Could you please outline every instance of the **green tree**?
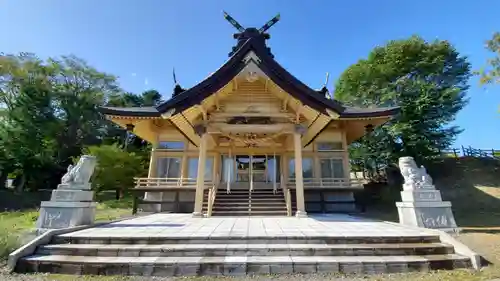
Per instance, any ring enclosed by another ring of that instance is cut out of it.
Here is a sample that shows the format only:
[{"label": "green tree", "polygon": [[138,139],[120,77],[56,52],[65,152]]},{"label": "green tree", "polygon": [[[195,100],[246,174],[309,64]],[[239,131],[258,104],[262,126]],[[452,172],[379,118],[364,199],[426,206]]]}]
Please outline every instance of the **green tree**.
[{"label": "green tree", "polygon": [[60,133],[55,137],[59,148],[58,153],[58,161],[61,165],[66,166],[70,163],[70,159],[81,154],[82,150],[85,146],[100,144],[106,133],[106,127],[112,126],[110,122],[104,119],[97,111],[97,107],[105,104],[106,100],[120,92],[120,90],[116,82],[116,77],[109,74],[98,71],[83,60],[74,56],[64,56],[58,59],[49,59],[48,63],[53,70],[53,75],[51,78],[57,111],[57,116],[60,121]]},{"label": "green tree", "polygon": [[19,170],[16,186],[18,190],[22,190],[26,182],[35,190],[47,180],[43,172],[43,168],[51,164],[55,146],[51,136],[55,131],[57,120],[55,116],[50,82],[47,78],[51,70],[42,65],[41,61],[32,56],[18,58],[10,57],[4,66],[9,64],[10,70],[3,77],[10,77],[3,86],[1,91],[2,105],[7,108],[0,126],[0,146],[3,150],[0,156],[0,160],[2,168],[2,180],[7,174],[15,169]]},{"label": "green tree", "polygon": [[162,101],[162,97],[160,93],[158,91],[154,90],[149,90],[142,93],[142,105],[145,106],[153,106],[157,105]]},{"label": "green tree", "polygon": [[365,107],[378,106],[401,106],[401,115],[363,138],[357,146],[370,154],[369,156],[380,161],[393,163],[399,156],[412,156],[420,162],[438,155],[442,149],[447,148],[462,130],[456,126],[451,126],[450,122],[454,120],[456,115],[468,102],[466,95],[470,73],[470,65],[466,58],[460,55],[448,41],[439,41],[427,42],[416,35],[408,39],[392,41],[382,47],[378,47],[371,51],[367,59],[360,60],[345,71],[336,84],[335,97],[349,105]]},{"label": "green tree", "polygon": [[500,32],[495,32],[491,39],[486,42],[486,47],[490,52],[494,53],[494,57],[488,59],[486,67],[479,71],[480,76],[481,76],[480,80],[481,84],[496,83],[500,83]]},{"label": "green tree", "polygon": [[126,190],[134,186],[134,178],[137,177],[145,176],[147,173],[145,158],[134,152],[127,152],[116,145],[103,145],[99,146],[92,146],[85,149],[85,153],[96,156],[98,160],[98,164],[95,170],[94,177],[92,184],[97,193],[104,190],[120,190],[120,197],[122,197]]},{"label": "green tree", "polygon": [[48,186],[55,186],[73,158],[81,154],[84,147],[102,143],[107,136],[107,127],[114,127],[112,123],[104,119],[97,111],[97,107],[102,105],[111,97],[120,93],[115,77],[98,71],[79,58],[72,56],[64,56],[60,58],[41,61],[32,54],[0,56],[0,107],[2,111],[0,134],[0,166],[0,180],[8,174],[15,171],[19,178],[16,182],[21,190],[25,182]]}]

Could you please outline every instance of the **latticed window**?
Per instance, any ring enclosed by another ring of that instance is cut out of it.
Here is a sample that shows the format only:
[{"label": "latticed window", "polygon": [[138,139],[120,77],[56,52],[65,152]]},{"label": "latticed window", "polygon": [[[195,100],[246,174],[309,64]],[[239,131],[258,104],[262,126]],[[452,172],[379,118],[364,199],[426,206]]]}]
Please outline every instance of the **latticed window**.
[{"label": "latticed window", "polygon": [[157,177],[162,178],[173,178],[175,179],[180,177],[181,171],[181,163],[182,159],[177,157],[161,157],[157,159]]},{"label": "latticed window", "polygon": [[[197,178],[199,157],[193,157],[188,159],[188,178],[192,179],[196,179]],[[207,157],[206,159],[205,170],[204,179],[208,181],[212,180],[213,176],[213,157]]]},{"label": "latticed window", "polygon": [[320,160],[321,178],[325,179],[326,178],[344,178],[344,175],[343,160],[338,158],[324,158]]},{"label": "latticed window", "polygon": [[[304,181],[311,181],[313,177],[313,159],[311,158],[303,158],[302,161],[303,177]],[[295,179],[295,159],[291,158],[289,162],[289,176],[291,179]]]}]

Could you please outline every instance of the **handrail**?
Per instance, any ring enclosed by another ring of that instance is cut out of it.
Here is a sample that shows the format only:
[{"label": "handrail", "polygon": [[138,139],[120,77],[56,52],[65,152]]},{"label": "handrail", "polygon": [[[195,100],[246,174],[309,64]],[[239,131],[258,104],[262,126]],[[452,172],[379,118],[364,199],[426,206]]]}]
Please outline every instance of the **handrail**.
[{"label": "handrail", "polygon": [[[303,184],[304,188],[346,188],[361,187],[365,183],[363,179],[339,178],[303,178]],[[290,186],[295,186],[295,179],[290,177],[288,184]]]},{"label": "handrail", "polygon": [[210,190],[209,191],[208,202],[207,215],[208,217],[212,216],[212,212],[214,203],[216,198],[218,187],[220,183],[220,176],[221,175],[217,174],[212,186]]},{"label": "handrail", "polygon": [[[134,178],[135,182],[135,188],[141,188],[145,187],[172,188],[174,187],[179,188],[196,188],[196,179],[192,178],[184,178]],[[214,182],[211,180],[205,180],[205,186],[209,186]]]},{"label": "handrail", "polygon": [[287,214],[287,216],[292,216],[291,196],[290,188],[289,190],[286,183],[285,183],[283,175],[281,175],[280,181],[280,185],[284,195],[285,199]]},{"label": "handrail", "polygon": [[253,176],[254,178],[253,170],[253,156],[250,156],[249,167],[249,190],[250,188],[249,192],[253,192],[254,188],[253,183]]}]

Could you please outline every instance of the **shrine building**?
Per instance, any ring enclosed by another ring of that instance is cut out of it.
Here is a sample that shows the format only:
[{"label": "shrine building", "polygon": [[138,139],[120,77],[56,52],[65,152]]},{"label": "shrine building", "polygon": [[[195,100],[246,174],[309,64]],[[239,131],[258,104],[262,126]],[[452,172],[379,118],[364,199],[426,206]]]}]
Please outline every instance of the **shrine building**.
[{"label": "shrine building", "polygon": [[353,212],[356,207],[353,192],[363,188],[362,182],[350,177],[348,146],[361,137],[370,129],[387,122],[399,112],[399,108],[358,108],[347,106],[334,99],[325,87],[318,91],[306,85],[281,66],[275,59],[266,43],[270,36],[266,31],[279,20],[275,17],[261,28],[244,28],[226,13],[225,18],[240,31],[234,35],[236,43],[229,55],[229,59],[217,70],[198,84],[186,89],[177,84],[170,99],[154,107],[103,107],[99,110],[110,120],[152,144],[148,178],[136,178],[136,189],[145,193],[144,198],[138,201],[135,207],[144,211],[193,213],[194,216],[240,215],[283,216],[304,216],[311,213]]}]

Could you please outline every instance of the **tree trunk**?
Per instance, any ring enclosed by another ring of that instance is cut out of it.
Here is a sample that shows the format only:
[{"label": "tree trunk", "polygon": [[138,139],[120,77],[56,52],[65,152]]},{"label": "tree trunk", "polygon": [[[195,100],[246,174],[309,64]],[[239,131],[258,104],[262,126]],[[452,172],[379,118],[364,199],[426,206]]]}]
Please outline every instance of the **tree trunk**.
[{"label": "tree trunk", "polygon": [[0,171],[0,190],[6,189],[6,185],[8,178],[8,173],[5,171]]},{"label": "tree trunk", "polygon": [[119,188],[118,187],[115,191],[115,198],[116,200],[120,200],[121,192]]},{"label": "tree trunk", "polygon": [[22,193],[23,192],[26,179],[26,177],[24,173],[22,175],[18,175],[14,181],[15,183],[15,192],[20,193]]}]

